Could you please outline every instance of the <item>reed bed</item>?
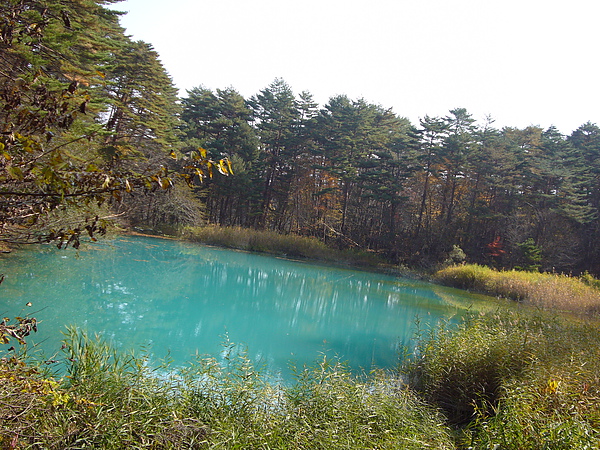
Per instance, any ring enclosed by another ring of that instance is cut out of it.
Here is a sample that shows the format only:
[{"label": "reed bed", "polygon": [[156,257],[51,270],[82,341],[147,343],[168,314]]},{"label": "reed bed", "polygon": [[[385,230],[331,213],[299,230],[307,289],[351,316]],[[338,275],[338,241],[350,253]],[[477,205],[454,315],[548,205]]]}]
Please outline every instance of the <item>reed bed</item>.
[{"label": "reed bed", "polygon": [[447,285],[514,300],[545,309],[557,311],[569,311],[581,314],[594,315],[600,313],[600,291],[596,286],[594,278],[588,275],[581,278],[558,274],[518,271],[514,270],[506,271],[499,271],[483,266],[472,264],[447,267],[437,272],[432,276],[435,281]]},{"label": "reed bed", "polygon": [[436,405],[444,411],[449,423],[454,425],[457,448],[472,449],[538,450],[543,449],[600,449],[600,356],[599,327],[597,322],[566,321],[562,318],[541,313],[535,315],[503,311],[469,318],[455,329],[443,324],[421,335],[414,356],[403,366],[410,386],[429,403]]},{"label": "reed bed", "polygon": [[120,449],[124,448],[165,449],[489,449],[523,450],[600,448],[600,349],[598,324],[527,312],[496,311],[492,314],[473,315],[457,326],[444,323],[418,334],[415,348],[395,371],[373,370],[365,375],[354,375],[342,361],[323,355],[312,366],[296,369],[294,382],[284,385],[274,383],[249,359],[244,349],[226,342],[219,358],[199,357],[182,368],[151,365],[147,355],[119,352],[101,340],[73,329],[66,335],[61,376],[49,372],[46,365],[36,366],[8,356],[0,360],[0,448],[5,449]]},{"label": "reed bed", "polygon": [[183,239],[195,242],[229,248],[270,254],[295,258],[300,258],[313,260],[371,267],[381,264],[382,260],[373,253],[359,250],[340,250],[329,247],[317,238],[300,236],[293,234],[281,234],[271,231],[257,230],[237,227],[204,226],[202,227],[188,227],[183,230],[182,235]]},{"label": "reed bed", "polygon": [[177,370],[167,366],[151,369],[146,358],[117,352],[102,341],[72,330],[65,342],[66,375],[59,379],[19,363],[3,360],[0,367],[0,448],[78,449],[83,448],[114,449],[132,448],[169,449],[386,449],[454,449],[450,430],[437,410],[427,405],[405,386],[398,384],[396,378],[380,372],[364,378],[354,376],[340,361],[324,357],[296,373],[296,382],[289,386],[271,385],[241,350],[231,344],[226,344],[221,358],[200,358]]}]

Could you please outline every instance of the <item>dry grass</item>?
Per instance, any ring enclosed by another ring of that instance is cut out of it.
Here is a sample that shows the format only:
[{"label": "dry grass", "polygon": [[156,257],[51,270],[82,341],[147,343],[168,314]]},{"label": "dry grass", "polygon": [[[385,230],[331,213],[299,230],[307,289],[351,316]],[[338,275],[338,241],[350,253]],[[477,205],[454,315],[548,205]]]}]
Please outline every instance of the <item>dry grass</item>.
[{"label": "dry grass", "polygon": [[340,250],[329,247],[316,238],[287,234],[280,234],[272,231],[256,230],[247,228],[235,227],[203,226],[205,227],[188,227],[183,230],[183,238],[187,240],[215,246],[265,253],[290,257],[371,267],[379,265],[383,262],[374,254],[369,252],[349,250]]},{"label": "dry grass", "polygon": [[600,313],[600,291],[587,281],[579,278],[558,274],[516,271],[498,271],[484,266],[474,265],[461,265],[445,268],[435,273],[434,280],[443,284],[519,301],[530,305],[549,310],[574,312],[580,314],[594,315]]}]

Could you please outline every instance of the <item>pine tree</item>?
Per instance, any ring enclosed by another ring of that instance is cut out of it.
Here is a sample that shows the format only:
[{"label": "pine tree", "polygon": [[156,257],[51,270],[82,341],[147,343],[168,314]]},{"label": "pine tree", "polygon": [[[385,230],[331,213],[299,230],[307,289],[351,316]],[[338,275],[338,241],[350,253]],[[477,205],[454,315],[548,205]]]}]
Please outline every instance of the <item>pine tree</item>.
[{"label": "pine tree", "polygon": [[2,27],[0,42],[0,58],[4,64],[0,76],[0,126],[2,133],[0,140],[0,240],[24,243],[41,240],[78,245],[78,237],[84,227],[91,236],[101,227],[96,219],[90,219],[85,223],[57,229],[48,229],[49,214],[59,207],[88,205],[93,202],[101,203],[125,187],[126,178],[102,170],[94,161],[94,153],[88,144],[101,129],[89,116],[98,111],[90,107],[95,88],[103,82],[101,72],[97,70],[104,61],[110,46],[104,41],[100,42],[97,37],[102,34],[114,35],[119,32],[118,14],[105,9],[100,2],[88,0],[42,1],[9,2],[0,6],[0,20]]},{"label": "pine tree", "polygon": [[297,139],[299,122],[301,115],[295,96],[290,86],[283,79],[277,79],[248,102],[252,110],[258,137],[264,174],[263,178],[262,213],[258,220],[257,226],[265,228],[271,223],[279,227],[288,206],[290,183],[294,176],[295,166],[299,147]]},{"label": "pine tree", "polygon": [[183,110],[182,115],[182,130],[185,136],[184,148],[190,151],[199,147],[205,148],[211,156],[218,158],[229,157],[235,169],[235,177],[217,178],[209,181],[206,189],[209,221],[222,225],[250,225],[253,217],[260,212],[260,187],[262,183],[260,179],[258,141],[254,130],[251,126],[252,113],[245,100],[238,92],[231,88],[214,92],[201,86],[188,91],[188,96],[182,99]]},{"label": "pine tree", "polygon": [[[21,0],[0,5],[0,56],[3,64],[0,77],[0,241],[24,243],[58,241],[59,245],[78,245],[80,234],[87,233],[92,237],[106,225],[97,218],[98,206],[120,201],[136,189],[150,191],[173,186],[178,175],[169,171],[165,153],[175,144],[177,116],[176,92],[157,55],[148,44],[128,41],[118,23],[119,13],[105,8],[112,0]],[[204,158],[197,157],[191,166],[213,163]],[[59,209],[63,217],[68,213],[69,220],[57,220]]]}]

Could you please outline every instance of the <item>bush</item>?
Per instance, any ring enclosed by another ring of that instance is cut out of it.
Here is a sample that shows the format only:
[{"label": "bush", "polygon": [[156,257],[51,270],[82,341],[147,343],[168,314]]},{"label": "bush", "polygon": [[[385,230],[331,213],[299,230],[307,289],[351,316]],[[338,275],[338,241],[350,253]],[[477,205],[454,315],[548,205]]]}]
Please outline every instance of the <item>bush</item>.
[{"label": "bush", "polygon": [[600,348],[598,341],[598,324],[546,320],[540,330],[542,339],[531,354],[531,362],[520,376],[507,379],[503,384],[499,401],[491,413],[479,411],[476,418],[464,432],[464,445],[476,448],[497,448],[521,450],[534,449],[594,449],[600,447]]},{"label": "bush", "polygon": [[600,290],[600,280],[596,278],[588,272],[587,271],[585,272],[579,276],[579,279],[585,284],[598,290]]},{"label": "bush", "polygon": [[598,325],[576,322],[545,316],[525,316],[507,312],[472,317],[454,329],[442,325],[420,339],[413,357],[404,367],[409,384],[428,402],[443,409],[450,422],[458,425],[457,443],[460,447],[478,449],[571,449],[598,448],[600,441],[600,348],[598,340]]},{"label": "bush", "polygon": [[517,245],[521,253],[521,258],[523,265],[515,267],[517,270],[537,272],[540,270],[542,258],[542,252],[540,247],[536,245],[533,238],[528,238],[527,240]]}]

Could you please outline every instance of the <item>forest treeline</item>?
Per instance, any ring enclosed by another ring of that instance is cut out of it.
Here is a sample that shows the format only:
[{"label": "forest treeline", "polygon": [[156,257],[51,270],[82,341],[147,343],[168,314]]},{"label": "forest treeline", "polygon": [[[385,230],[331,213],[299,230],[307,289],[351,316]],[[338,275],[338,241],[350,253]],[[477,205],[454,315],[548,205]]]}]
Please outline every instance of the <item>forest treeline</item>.
[{"label": "forest treeline", "polygon": [[[118,217],[130,225],[154,228],[193,225],[206,221],[223,226],[238,226],[318,237],[331,246],[374,251],[397,263],[428,266],[448,260],[466,260],[502,267],[600,273],[600,127],[586,122],[567,136],[554,127],[496,128],[491,118],[480,124],[465,108],[457,108],[440,117],[424,117],[416,125],[386,107],[339,94],[323,105],[318,105],[307,91],[299,94],[279,78],[255,95],[245,99],[234,87],[212,90],[198,85],[181,98],[151,45],[127,37],[110,0],[11,0],[1,6],[0,69],[0,240],[7,242],[57,241],[76,245],[81,234],[93,236],[104,229],[103,218]],[[212,171],[230,175],[229,160],[235,175],[209,177]]]}]

